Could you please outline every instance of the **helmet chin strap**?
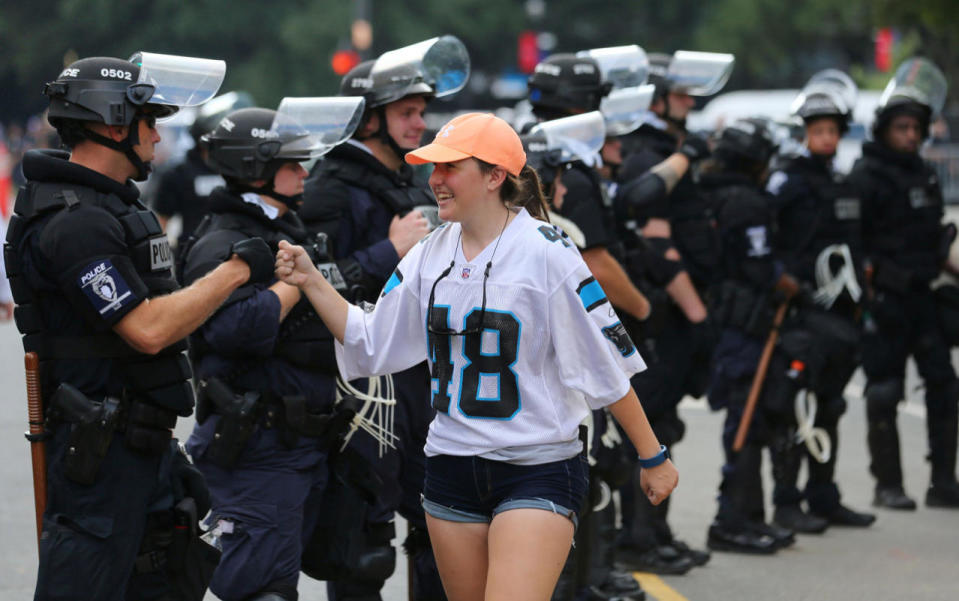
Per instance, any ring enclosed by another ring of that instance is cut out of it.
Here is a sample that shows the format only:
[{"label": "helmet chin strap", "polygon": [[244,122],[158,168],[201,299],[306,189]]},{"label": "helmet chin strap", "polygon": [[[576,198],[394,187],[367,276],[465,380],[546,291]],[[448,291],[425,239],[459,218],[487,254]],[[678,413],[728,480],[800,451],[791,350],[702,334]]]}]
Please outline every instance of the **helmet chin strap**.
[{"label": "helmet chin strap", "polygon": [[139,142],[139,126],[140,116],[135,116],[130,124],[127,137],[119,142],[99,134],[87,128],[82,128],[82,134],[86,139],[124,154],[138,172],[132,179],[139,182],[146,181],[152,169],[151,161],[143,161],[134,148]]},{"label": "helmet chin strap", "polygon": [[281,202],[292,210],[296,210],[302,199],[303,194],[290,195],[286,195],[276,192],[272,179],[265,185],[256,187],[245,183],[236,183],[228,188],[239,193],[250,192],[271,197]]}]

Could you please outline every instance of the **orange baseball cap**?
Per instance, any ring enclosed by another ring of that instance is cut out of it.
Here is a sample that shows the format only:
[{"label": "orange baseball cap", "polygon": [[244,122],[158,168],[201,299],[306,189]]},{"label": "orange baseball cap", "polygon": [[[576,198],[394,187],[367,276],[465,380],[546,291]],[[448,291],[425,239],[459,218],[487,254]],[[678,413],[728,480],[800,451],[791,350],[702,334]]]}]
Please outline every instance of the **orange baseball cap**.
[{"label": "orange baseball cap", "polygon": [[472,157],[494,165],[500,165],[513,175],[518,176],[526,163],[526,156],[520,137],[507,122],[490,113],[467,113],[454,118],[439,131],[432,143],[405,154],[405,161],[410,164],[443,163],[453,162]]}]

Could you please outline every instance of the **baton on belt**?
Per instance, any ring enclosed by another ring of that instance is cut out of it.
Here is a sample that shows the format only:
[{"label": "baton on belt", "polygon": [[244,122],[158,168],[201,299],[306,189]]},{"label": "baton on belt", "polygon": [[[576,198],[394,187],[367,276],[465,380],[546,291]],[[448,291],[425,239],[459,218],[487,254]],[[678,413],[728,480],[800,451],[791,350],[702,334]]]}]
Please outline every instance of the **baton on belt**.
[{"label": "baton on belt", "polygon": [[757,370],[754,376],[746,403],[736,434],[732,449],[736,452],[740,451],[744,444],[765,378],[781,325],[784,319],[789,302],[788,298],[778,308],[773,321],[772,327],[761,355]]},{"label": "baton on belt", "polygon": [[42,522],[47,498],[46,489],[46,469],[44,420],[43,405],[40,388],[39,367],[39,358],[35,352],[28,352],[24,357],[27,391],[29,430],[25,435],[31,446],[37,534],[38,546],[42,530]]}]

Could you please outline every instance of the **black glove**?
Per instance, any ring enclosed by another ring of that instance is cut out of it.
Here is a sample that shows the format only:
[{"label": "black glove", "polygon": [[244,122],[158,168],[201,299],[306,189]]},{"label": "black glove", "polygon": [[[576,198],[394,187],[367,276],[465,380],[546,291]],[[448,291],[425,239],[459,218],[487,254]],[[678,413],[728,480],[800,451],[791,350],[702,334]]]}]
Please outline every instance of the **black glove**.
[{"label": "black glove", "polygon": [[686,157],[692,164],[709,157],[711,153],[707,140],[700,136],[693,134],[688,134],[685,139],[678,152]]},{"label": "black glove", "polygon": [[241,259],[248,264],[251,273],[247,283],[265,283],[273,279],[275,266],[275,256],[263,238],[256,237],[237,242],[232,245],[230,250],[231,256],[235,254]]},{"label": "black glove", "polygon": [[183,498],[192,498],[197,506],[197,518],[202,520],[211,507],[211,500],[209,490],[202,474],[191,462],[175,438],[172,442],[174,446],[174,455],[171,468],[171,481],[175,503],[179,503]]}]

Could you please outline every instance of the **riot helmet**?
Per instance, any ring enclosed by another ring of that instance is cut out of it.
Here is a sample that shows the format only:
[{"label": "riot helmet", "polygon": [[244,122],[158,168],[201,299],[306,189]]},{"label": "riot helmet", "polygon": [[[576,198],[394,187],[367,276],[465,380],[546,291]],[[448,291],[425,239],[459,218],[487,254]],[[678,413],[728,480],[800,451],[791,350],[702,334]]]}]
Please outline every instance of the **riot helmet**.
[{"label": "riot helmet", "polygon": [[[50,100],[48,119],[69,147],[85,139],[123,153],[137,170],[136,181],[144,181],[152,168],[133,149],[139,142],[139,121],[143,119],[155,120],[170,117],[182,107],[197,106],[209,100],[219,88],[225,76],[225,61],[139,52],[126,61],[109,57],[91,57],[76,61],[63,70],[56,80],[45,84],[44,93]],[[85,126],[86,121],[113,126],[128,126],[128,136],[119,142],[94,132]]]},{"label": "riot helmet", "polygon": [[400,159],[407,152],[389,135],[385,106],[411,96],[421,96],[427,100],[450,96],[465,87],[470,71],[468,51],[459,39],[449,34],[384,53],[375,60],[362,62],[347,73],[342,79],[339,94],[343,96],[362,96],[366,101],[366,112],[358,129],[362,130],[374,113],[379,116],[379,129],[363,139],[380,138]]},{"label": "riot helmet", "polygon": [[720,91],[729,79],[735,63],[735,58],[733,54],[678,50],[672,54],[656,53],[649,53],[649,83],[656,86],[655,100],[664,100],[664,112],[660,117],[685,129],[685,119],[678,119],[671,116],[669,101],[669,93],[685,94],[696,97],[710,96]]},{"label": "riot helmet", "polygon": [[249,93],[244,91],[232,91],[213,98],[197,110],[194,120],[189,129],[190,134],[197,143],[203,135],[212,131],[227,114],[240,109],[254,107],[256,102]]},{"label": "riot helmet", "polygon": [[916,117],[919,121],[922,139],[928,137],[931,120],[939,115],[944,105],[947,91],[947,82],[941,70],[929,60],[919,57],[913,57],[902,63],[883,91],[876,110],[876,116],[873,126],[874,139],[881,139],[883,133],[894,117],[901,115],[910,115]]},{"label": "riot helmet", "polygon": [[[361,98],[288,98],[282,100],[278,109],[246,108],[233,111],[223,118],[214,130],[201,137],[200,144],[207,150],[207,162],[213,170],[225,177],[229,189],[235,192],[253,192],[274,197],[294,209],[299,202],[299,196],[289,196],[278,193],[274,188],[274,179],[277,172],[285,163],[306,161],[320,157],[336,145],[348,139],[360,122],[365,101]],[[253,182],[262,181],[266,182],[257,186]]]},{"label": "riot helmet", "polygon": [[602,99],[612,88],[612,84],[603,82],[599,64],[594,58],[566,53],[559,53],[549,57],[537,65],[528,81],[529,100],[537,117],[548,120],[579,113],[598,110]]},{"label": "riot helmet", "polygon": [[529,131],[521,136],[529,165],[538,171],[551,167],[557,167],[576,161],[581,161],[588,164],[594,164],[606,137],[607,127],[603,116],[598,110],[535,124]]},{"label": "riot helmet", "polygon": [[826,117],[835,119],[839,125],[841,135],[847,131],[852,117],[858,94],[858,87],[847,74],[837,69],[826,69],[813,75],[797,96],[790,109],[791,114],[800,118],[808,125],[811,121]]},{"label": "riot helmet", "polygon": [[713,155],[728,168],[753,173],[765,167],[775,151],[777,147],[776,141],[765,120],[758,118],[748,118],[736,120],[724,127],[718,135]]}]

